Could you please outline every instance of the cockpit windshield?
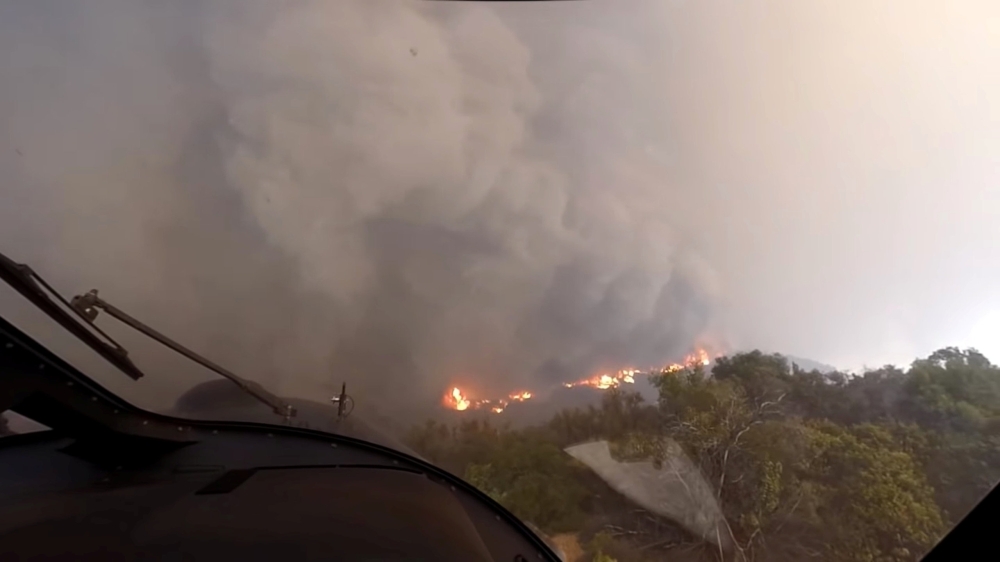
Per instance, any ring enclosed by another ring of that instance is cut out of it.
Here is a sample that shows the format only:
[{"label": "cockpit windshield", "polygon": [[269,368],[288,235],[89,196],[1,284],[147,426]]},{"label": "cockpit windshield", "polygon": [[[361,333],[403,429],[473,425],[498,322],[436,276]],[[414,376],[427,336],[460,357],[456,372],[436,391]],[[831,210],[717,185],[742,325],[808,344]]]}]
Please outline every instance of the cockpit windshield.
[{"label": "cockpit windshield", "polygon": [[[933,546],[1000,478],[1000,251],[997,155],[1000,151],[1000,3],[991,0],[801,1],[459,2],[392,0],[192,0],[96,0],[0,2],[0,252],[43,277],[49,286],[0,284],[0,315],[124,400],[149,411],[186,418],[304,424],[405,449],[471,482],[559,544],[572,560],[720,559],[763,560],[912,560]],[[53,318],[32,295],[34,286],[71,320]],[[197,361],[115,313],[142,324],[206,361]],[[6,414],[4,425],[23,431],[26,421]]]}]

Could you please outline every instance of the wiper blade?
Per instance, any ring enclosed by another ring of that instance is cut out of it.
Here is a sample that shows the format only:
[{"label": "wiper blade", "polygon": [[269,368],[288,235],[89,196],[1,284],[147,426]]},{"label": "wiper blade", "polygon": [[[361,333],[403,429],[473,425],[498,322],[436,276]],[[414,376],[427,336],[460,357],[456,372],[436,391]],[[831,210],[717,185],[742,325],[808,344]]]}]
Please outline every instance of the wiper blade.
[{"label": "wiper blade", "polygon": [[[228,379],[250,395],[271,407],[274,412],[287,418],[297,415],[294,408],[256,383],[238,376],[170,339],[99,298],[96,289],[74,298],[69,302],[27,265],[17,263],[0,252],[0,279],[2,279],[46,314],[132,379],[137,380],[145,374],[129,359],[127,350],[94,324],[99,309],[156,341]],[[66,308],[59,307],[53,296]],[[72,310],[75,317],[65,310]]]},{"label": "wiper blade", "polygon": [[100,298],[96,289],[73,298],[70,304],[74,311],[90,324],[96,328],[93,322],[96,318],[99,310],[103,310],[116,319],[180,354],[228,379],[246,392],[272,408],[274,412],[287,418],[296,415],[294,408],[266,390],[256,382],[240,377],[202,356],[174,341]]},{"label": "wiper blade", "polygon": [[[100,338],[79,320],[70,315],[66,309],[75,310],[66,300],[26,264],[17,263],[0,252],[0,278],[67,330],[132,379],[137,380],[144,375],[129,358],[127,351],[113,339],[97,327],[90,324],[104,339]],[[52,300],[51,294],[64,305],[65,309]]]}]

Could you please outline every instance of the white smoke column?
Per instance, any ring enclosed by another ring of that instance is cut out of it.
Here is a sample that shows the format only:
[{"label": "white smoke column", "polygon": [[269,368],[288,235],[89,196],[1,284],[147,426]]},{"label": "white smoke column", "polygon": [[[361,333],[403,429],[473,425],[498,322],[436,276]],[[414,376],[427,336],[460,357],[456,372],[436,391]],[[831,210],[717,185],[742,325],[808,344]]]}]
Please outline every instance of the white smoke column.
[{"label": "white smoke column", "polygon": [[[668,184],[657,182],[625,126],[641,120],[627,108],[641,81],[625,81],[591,51],[579,63],[601,71],[564,92],[545,75],[560,75],[545,47],[495,6],[460,3],[221,0],[179,4],[97,0],[68,10],[45,2],[3,5],[0,40],[8,56],[0,60],[5,129],[0,130],[0,172],[17,205],[0,208],[5,253],[36,266],[69,293],[98,287],[106,298],[204,354],[281,392],[315,397],[346,382],[359,393],[388,390],[392,398],[434,404],[447,383],[468,382],[484,394],[505,394],[517,388],[544,388],[625,363],[652,364],[682,355],[712,315],[706,281],[712,272],[676,238]],[[200,377],[185,363],[133,337],[124,341],[152,376],[128,387],[127,397],[166,401]],[[573,126],[556,135],[549,125],[565,97]],[[626,55],[621,38],[603,41]]]},{"label": "white smoke column", "polygon": [[462,219],[486,195],[489,180],[472,184],[473,171],[507,159],[524,131],[521,117],[514,113],[516,103],[529,103],[533,92],[524,74],[527,52],[480,10],[478,34],[495,37],[499,50],[516,49],[510,60],[483,69],[480,61],[470,67],[500,81],[497,87],[483,95],[450,50],[439,24],[424,18],[414,6],[382,2],[314,2],[276,8],[242,5],[218,18],[208,40],[212,77],[221,87],[234,137],[226,160],[229,178],[272,241],[300,258],[307,281],[344,300],[360,297],[374,280],[363,231],[368,221],[392,214],[416,192],[424,190],[434,203],[404,210],[409,220],[452,226]]},{"label": "white smoke column", "polygon": [[[633,213],[640,205],[626,183],[601,190],[574,190],[562,169],[535,156],[539,146],[527,134],[539,100],[529,76],[530,52],[490,9],[472,4],[431,14],[422,5],[393,2],[301,2],[290,7],[243,3],[214,17],[208,35],[211,76],[222,92],[231,133],[225,141],[227,177],[272,243],[297,259],[306,284],[337,301],[353,330],[372,331],[341,342],[333,364],[357,378],[393,368],[401,381],[418,377],[441,386],[456,376],[497,381],[497,388],[524,383],[551,359],[593,361],[606,333],[625,340],[640,326],[671,320],[655,316],[672,268],[671,233],[664,219],[637,221]],[[368,339],[406,339],[400,347],[367,347]],[[566,283],[577,286],[563,303],[558,294]],[[405,355],[381,362],[372,355]],[[386,319],[371,327],[371,317]]]}]

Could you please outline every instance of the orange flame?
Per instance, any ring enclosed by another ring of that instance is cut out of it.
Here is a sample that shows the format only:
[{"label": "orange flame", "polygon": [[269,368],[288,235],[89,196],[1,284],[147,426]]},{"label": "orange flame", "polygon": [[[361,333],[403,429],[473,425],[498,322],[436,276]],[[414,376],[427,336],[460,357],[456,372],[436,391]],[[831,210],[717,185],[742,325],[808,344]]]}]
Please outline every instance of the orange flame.
[{"label": "orange flame", "polygon": [[681,371],[687,368],[693,367],[698,365],[707,366],[711,363],[711,358],[708,352],[704,349],[697,349],[696,351],[686,356],[682,363],[676,363],[665,365],[661,370],[661,372],[673,373]]},{"label": "orange flame", "polygon": [[459,411],[463,411],[469,408],[471,404],[470,400],[466,397],[458,387],[453,387],[451,392],[445,395],[444,400],[445,405]]},{"label": "orange flame", "polygon": [[686,357],[685,362],[689,365],[700,364],[704,366],[708,366],[711,362],[711,359],[708,353],[705,349],[699,349]]},{"label": "orange flame", "polygon": [[449,393],[446,393],[443,399],[443,405],[451,409],[459,411],[464,411],[470,409],[476,410],[486,407],[495,413],[502,413],[512,401],[523,402],[532,398],[533,394],[529,391],[520,391],[512,393],[506,398],[496,399],[474,399],[457,387],[453,387]]},{"label": "orange flame", "polygon": [[[674,373],[697,365],[708,366],[711,362],[711,356],[705,348],[699,348],[686,356],[680,363],[668,364],[658,369],[654,368],[647,371],[642,371],[632,368],[622,369],[612,374],[604,373],[574,382],[563,383],[564,388],[571,388],[583,386],[604,390],[618,387],[624,384],[634,384],[637,375],[650,375],[656,373]],[[534,393],[526,390],[518,391],[509,394],[506,398],[494,399],[474,399],[457,387],[453,387],[449,393],[445,394],[443,404],[447,407],[458,411],[477,410],[485,407],[495,413],[501,413],[508,407],[511,402],[523,402],[532,398]]]},{"label": "orange flame", "polygon": [[569,388],[580,386],[588,386],[593,388],[604,389],[614,388],[623,384],[634,384],[636,375],[641,373],[637,370],[633,369],[622,369],[613,375],[607,374],[598,375],[578,381],[563,384],[564,387]]}]

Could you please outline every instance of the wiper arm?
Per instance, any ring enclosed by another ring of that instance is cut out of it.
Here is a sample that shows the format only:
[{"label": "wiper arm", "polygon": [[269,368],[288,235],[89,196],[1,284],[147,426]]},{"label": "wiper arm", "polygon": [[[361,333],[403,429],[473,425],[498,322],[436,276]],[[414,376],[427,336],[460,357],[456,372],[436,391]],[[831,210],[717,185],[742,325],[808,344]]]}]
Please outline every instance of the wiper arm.
[{"label": "wiper arm", "polygon": [[[177,343],[99,298],[96,289],[74,298],[69,302],[27,265],[17,263],[0,252],[0,278],[50,317],[132,379],[137,380],[145,374],[128,358],[128,351],[93,323],[100,308],[120,321],[175,351],[228,379],[255,398],[271,407],[275,413],[288,418],[296,415],[295,408],[269,392],[257,383],[240,377]],[[56,298],[65,308],[59,306],[52,296]],[[75,316],[65,310],[72,310]]]},{"label": "wiper arm", "polygon": [[287,418],[295,416],[296,412],[294,408],[266,390],[256,382],[242,378],[174,341],[100,298],[96,289],[85,294],[74,297],[69,306],[92,326],[100,309],[116,319],[180,354],[228,379],[246,392],[272,408],[274,412]]},{"label": "wiper arm", "polygon": [[[80,321],[68,313],[65,309],[75,310],[67,301],[26,264],[18,264],[0,252],[0,278],[67,330],[132,379],[137,380],[144,375],[129,358],[126,350],[113,339],[96,326],[91,325],[104,339],[98,337]],[[66,308],[59,307],[49,294],[56,297]]]}]

